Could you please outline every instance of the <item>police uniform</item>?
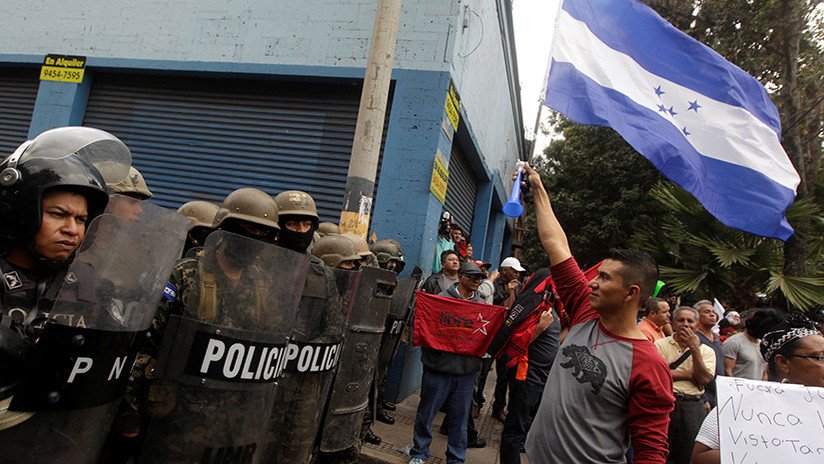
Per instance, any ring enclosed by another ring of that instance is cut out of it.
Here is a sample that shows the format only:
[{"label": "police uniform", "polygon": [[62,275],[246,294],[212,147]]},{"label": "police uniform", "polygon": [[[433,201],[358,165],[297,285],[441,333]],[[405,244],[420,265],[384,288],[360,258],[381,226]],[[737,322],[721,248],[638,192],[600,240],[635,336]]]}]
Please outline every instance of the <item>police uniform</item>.
[{"label": "police uniform", "polygon": [[[133,383],[127,396],[128,409],[132,414],[121,411],[120,431],[133,431],[141,422],[134,417],[142,406],[152,422],[152,437],[148,437],[144,452],[151,456],[164,456],[163,462],[185,464],[201,457],[190,455],[193,445],[205,453],[210,443],[232,442],[231,431],[241,429],[245,418],[235,412],[258,405],[258,409],[266,409],[266,399],[253,392],[237,391],[211,391],[183,385],[171,385],[156,378],[156,362],[163,336],[175,336],[166,332],[172,315],[184,316],[219,326],[234,328],[266,327],[276,323],[277,314],[266,311],[264,294],[266,282],[270,279],[254,264],[246,269],[238,282],[233,284],[225,275],[217,274],[204,275],[202,260],[215,260],[216,256],[203,257],[182,259],[174,268],[168,285],[132,374],[135,380],[141,379],[140,385]],[[255,309],[239,314],[224,310],[241,305]],[[208,263],[206,267],[212,269],[220,268],[214,263]],[[204,436],[203,430],[210,430],[210,436]],[[215,423],[224,425],[215,429]],[[209,287],[215,290],[210,294]]]}]

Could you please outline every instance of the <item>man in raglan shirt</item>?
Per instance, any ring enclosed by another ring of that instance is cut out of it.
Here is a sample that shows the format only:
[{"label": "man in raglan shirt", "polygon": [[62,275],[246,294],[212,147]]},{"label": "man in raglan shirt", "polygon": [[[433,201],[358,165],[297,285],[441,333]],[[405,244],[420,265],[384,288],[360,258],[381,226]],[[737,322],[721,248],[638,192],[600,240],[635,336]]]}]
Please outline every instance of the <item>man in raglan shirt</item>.
[{"label": "man in raglan shirt", "polygon": [[667,455],[667,431],[670,413],[673,409],[672,378],[668,367],[653,345],[636,327],[636,313],[651,294],[658,279],[657,265],[648,254],[632,250],[611,250],[592,281],[588,282],[572,256],[566,236],[553,212],[548,195],[537,172],[527,164],[524,169],[533,193],[539,238],[548,256],[558,293],[571,321],[571,327],[554,361],[541,402],[526,441],[526,451],[531,463],[626,463],[625,455],[631,440],[636,464],[665,463]]}]

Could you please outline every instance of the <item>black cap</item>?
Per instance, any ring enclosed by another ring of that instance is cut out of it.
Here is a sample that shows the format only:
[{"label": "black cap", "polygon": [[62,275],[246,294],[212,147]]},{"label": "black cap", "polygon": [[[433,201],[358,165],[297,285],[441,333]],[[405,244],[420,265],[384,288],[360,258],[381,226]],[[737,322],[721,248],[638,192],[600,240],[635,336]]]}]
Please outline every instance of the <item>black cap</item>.
[{"label": "black cap", "polygon": [[480,267],[473,263],[469,261],[462,263],[459,269],[458,274],[465,275],[477,275],[484,276],[484,274]]}]

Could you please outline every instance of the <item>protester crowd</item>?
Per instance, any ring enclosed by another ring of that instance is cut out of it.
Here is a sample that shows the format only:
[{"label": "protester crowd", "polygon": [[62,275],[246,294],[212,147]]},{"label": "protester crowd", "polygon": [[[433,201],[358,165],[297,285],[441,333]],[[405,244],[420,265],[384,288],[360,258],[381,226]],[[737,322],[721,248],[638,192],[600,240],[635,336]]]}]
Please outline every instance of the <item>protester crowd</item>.
[{"label": "protester crowd", "polygon": [[[440,223],[437,266],[421,288],[424,292],[496,305],[507,315],[507,323],[524,319],[512,313],[541,307],[541,316],[524,324],[530,335],[528,349],[514,359],[504,354],[471,358],[459,357],[424,347],[421,401],[416,418],[410,464],[423,464],[430,456],[432,420],[439,407],[447,411],[440,433],[448,434],[447,463],[465,462],[467,448],[486,446],[471,421],[487,403],[482,392],[491,366],[496,365],[497,382],[491,417],[504,423],[499,451],[501,464],[520,463],[524,451],[530,462],[719,463],[716,376],[801,383],[808,386],[824,386],[824,337],[816,324],[800,315],[791,316],[766,306],[762,294],[754,307],[739,312],[714,300],[670,293],[659,277],[656,264],[646,252],[631,250],[612,250],[605,260],[584,273],[577,265],[538,174],[527,165],[525,186],[535,198],[538,233],[551,266],[529,273],[514,256],[503,260],[499,269],[490,275],[490,263],[467,261],[454,244],[460,241],[464,231],[452,233],[447,220]],[[551,281],[550,299],[535,296],[536,285]],[[455,430],[455,418],[466,425]],[[474,376],[474,395],[468,392]]]}]

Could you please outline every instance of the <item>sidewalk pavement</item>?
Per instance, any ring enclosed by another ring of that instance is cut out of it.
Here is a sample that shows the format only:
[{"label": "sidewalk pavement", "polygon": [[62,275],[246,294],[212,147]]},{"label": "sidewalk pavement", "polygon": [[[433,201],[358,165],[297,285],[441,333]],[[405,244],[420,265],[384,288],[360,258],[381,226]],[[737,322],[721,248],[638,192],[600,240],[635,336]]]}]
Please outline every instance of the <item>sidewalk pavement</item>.
[{"label": "sidewalk pavement", "polygon": [[[357,462],[361,464],[407,464],[411,457],[407,454],[412,445],[413,428],[420,394],[415,393],[397,405],[397,410],[391,414],[395,419],[395,425],[389,425],[377,422],[372,426],[373,432],[382,439],[381,445],[364,444]],[[466,464],[499,464],[499,448],[503,424],[491,417],[491,406],[496,379],[494,367],[489,374],[484,391],[487,400],[476,422],[481,437],[487,440],[486,448],[477,449],[471,448],[467,450]],[[430,449],[431,455],[427,464],[442,464],[446,462],[445,456],[447,437],[437,432],[444,418],[444,413],[439,412],[433,422],[433,440]],[[521,454],[521,462],[525,464],[528,462],[525,454]]]}]

